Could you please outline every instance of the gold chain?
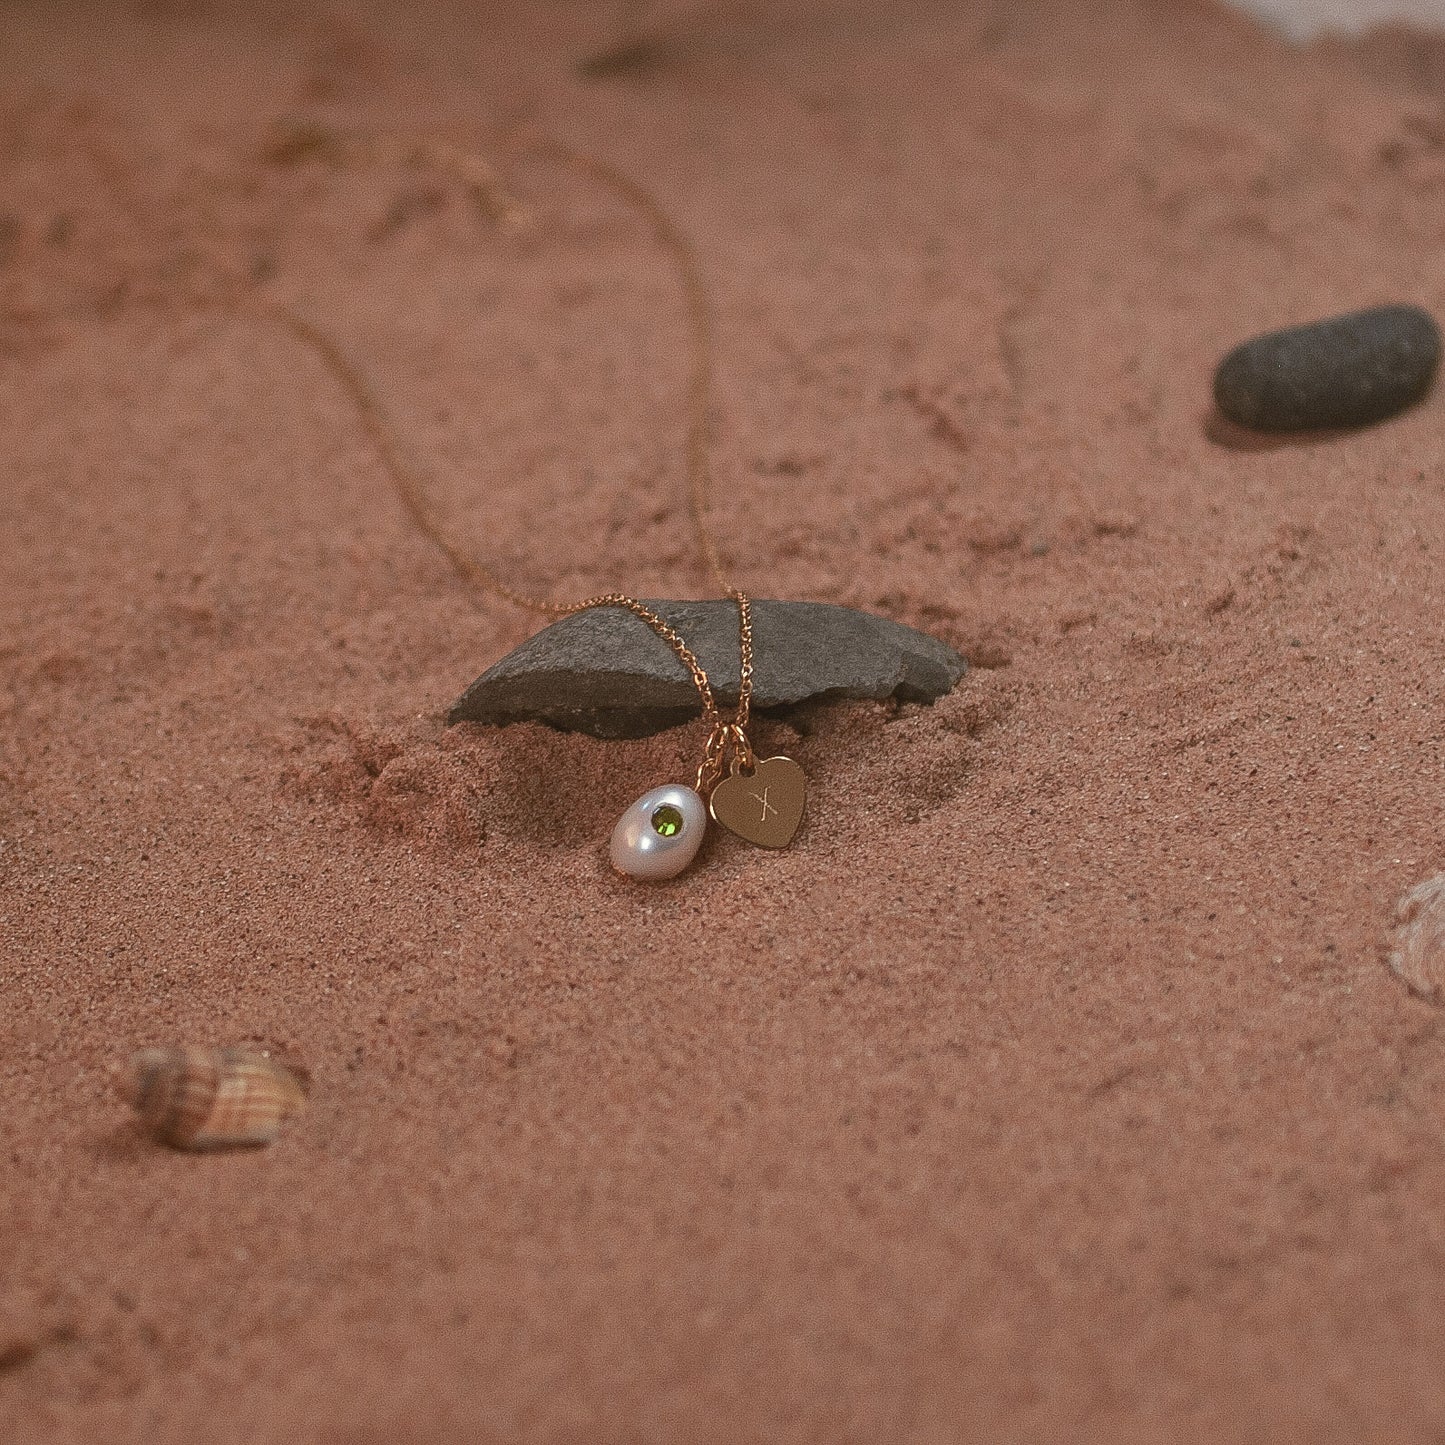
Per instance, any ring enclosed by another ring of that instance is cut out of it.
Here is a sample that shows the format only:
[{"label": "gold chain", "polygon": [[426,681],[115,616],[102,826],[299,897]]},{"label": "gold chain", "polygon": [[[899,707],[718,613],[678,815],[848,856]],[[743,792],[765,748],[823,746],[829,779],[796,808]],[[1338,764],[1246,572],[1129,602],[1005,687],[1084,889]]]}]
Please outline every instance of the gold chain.
[{"label": "gold chain", "polygon": [[[323,359],[351,397],[414,525],[438,548],[466,583],[522,608],[558,618],[602,606],[627,610],[648,625],[684,663],[699,693],[710,731],[697,779],[699,792],[709,790],[721,777],[729,751],[745,767],[752,767],[753,755],[747,739],[753,680],[753,641],[750,599],[728,581],[707,524],[710,484],[709,445],[713,342],[709,300],[693,245],[646,188],[607,163],[550,138],[541,147],[611,189],[647,220],[656,241],[674,260],[686,302],[692,342],[686,445],[689,508],[699,554],[723,594],[738,605],[739,617],[740,675],[737,709],[731,723],[723,720],[704,667],[676,630],[648,605],[623,592],[609,592],[570,602],[536,597],[510,587],[448,535],[402,448],[382,406],[368,382],[333,339],[307,319],[283,306],[274,306],[275,316]],[[283,158],[319,153],[341,160],[389,161],[436,167],[456,176],[490,217],[510,229],[527,223],[526,208],[503,189],[493,169],[481,158],[437,140],[393,137],[357,138],[313,128],[281,134],[272,153]]]}]

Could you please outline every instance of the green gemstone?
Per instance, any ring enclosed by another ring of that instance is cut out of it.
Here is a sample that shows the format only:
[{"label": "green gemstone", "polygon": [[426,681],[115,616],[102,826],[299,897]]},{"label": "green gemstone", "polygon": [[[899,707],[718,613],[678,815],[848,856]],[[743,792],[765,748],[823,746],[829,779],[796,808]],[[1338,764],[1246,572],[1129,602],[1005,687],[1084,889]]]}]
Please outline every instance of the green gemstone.
[{"label": "green gemstone", "polygon": [[665,803],[652,813],[651,822],[654,829],[661,837],[669,838],[677,835],[682,830],[684,819],[680,809]]}]

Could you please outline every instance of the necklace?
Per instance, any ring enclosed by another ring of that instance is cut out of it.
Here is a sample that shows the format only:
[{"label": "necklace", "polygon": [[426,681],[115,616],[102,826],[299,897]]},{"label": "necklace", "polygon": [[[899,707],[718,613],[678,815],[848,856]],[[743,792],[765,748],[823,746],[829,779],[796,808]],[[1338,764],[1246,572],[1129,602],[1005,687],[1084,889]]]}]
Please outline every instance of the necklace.
[{"label": "necklace", "polygon": [[[680,658],[700,696],[707,736],[692,785],[672,781],[647,791],[624,811],[611,834],[609,856],[617,872],[640,881],[674,878],[696,858],[710,819],[753,844],[774,848],[787,847],[802,820],[807,784],[802,766],[787,756],[756,757],[748,737],[754,664],[750,599],[728,580],[707,523],[710,487],[709,417],[712,382],[712,330],[707,295],[693,245],[645,188],[608,164],[553,140],[545,148],[614,191],[648,222],[656,243],[672,257],[684,293],[692,342],[692,363],[688,389],[686,448],[689,508],[698,552],[717,589],[738,607],[740,668],[737,704],[730,718],[723,713],[705,669],[679,632],[644,602],[618,590],[567,602],[534,596],[509,586],[450,536],[432,506],[371,386],[331,337],[296,312],[277,306],[276,317],[320,356],[348,392],[414,524],[443,553],[460,576],[472,586],[519,607],[556,619],[600,606],[626,609],[646,624]],[[435,141],[380,152],[442,167],[460,177],[491,214],[504,218],[519,213],[514,201],[501,195],[491,168],[475,157]],[[360,150],[354,142],[344,154],[376,157],[375,144]]]}]

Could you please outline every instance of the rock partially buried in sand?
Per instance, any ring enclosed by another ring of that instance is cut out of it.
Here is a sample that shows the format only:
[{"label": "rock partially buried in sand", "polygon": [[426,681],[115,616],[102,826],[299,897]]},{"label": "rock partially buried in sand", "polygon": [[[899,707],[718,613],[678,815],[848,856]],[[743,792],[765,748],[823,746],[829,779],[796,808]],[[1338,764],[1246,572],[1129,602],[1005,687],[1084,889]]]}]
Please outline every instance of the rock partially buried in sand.
[{"label": "rock partially buried in sand", "polygon": [[[640,619],[621,608],[603,607],[568,616],[539,632],[480,676],[452,706],[447,720],[501,724],[534,721],[610,739],[647,736],[699,716],[700,699],[687,670],[668,646]],[[755,667],[753,707],[774,711],[811,700],[851,698],[930,702],[950,691],[967,669],[963,658],[941,641],[888,619],[836,605],[765,600],[753,601]],[[647,603],[675,628],[704,665],[722,707],[735,703],[739,680],[738,611],[730,600],[654,601]]]},{"label": "rock partially buried in sand", "polygon": [[1215,375],[1214,394],[1220,412],[1232,422],[1256,430],[1274,432],[1358,426],[1388,418],[1420,400],[1428,389],[1441,356],[1440,328],[1428,313],[1414,306],[1394,305],[1373,308],[1266,334],[1240,344],[1222,360]]}]

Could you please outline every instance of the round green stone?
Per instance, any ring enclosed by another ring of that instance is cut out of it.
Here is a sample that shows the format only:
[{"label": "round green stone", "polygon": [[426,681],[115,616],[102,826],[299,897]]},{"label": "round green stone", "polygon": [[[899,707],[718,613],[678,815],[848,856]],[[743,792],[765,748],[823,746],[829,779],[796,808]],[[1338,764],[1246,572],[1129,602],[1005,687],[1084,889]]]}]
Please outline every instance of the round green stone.
[{"label": "round green stone", "polygon": [[651,818],[652,827],[662,837],[669,838],[677,835],[682,829],[685,820],[680,810],[669,804],[664,804],[654,811]]}]

